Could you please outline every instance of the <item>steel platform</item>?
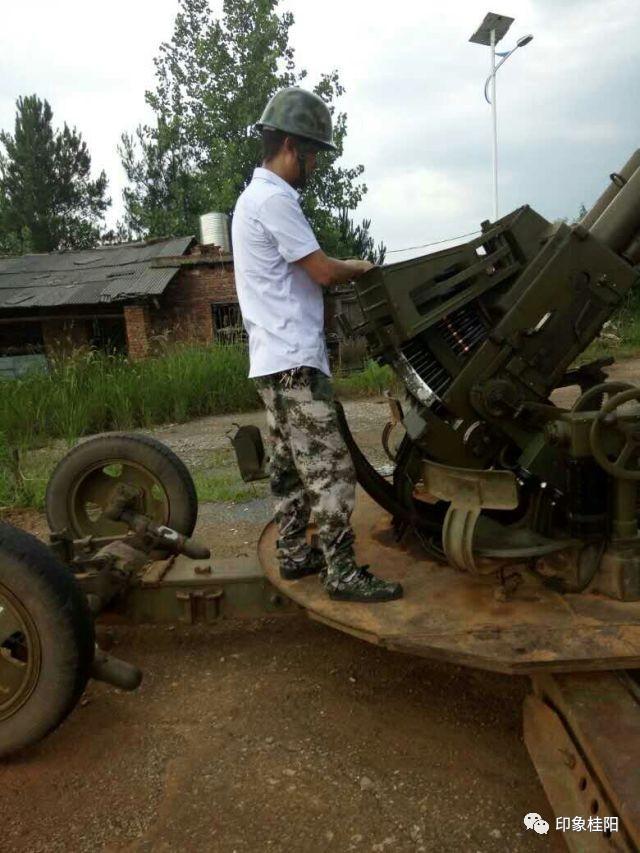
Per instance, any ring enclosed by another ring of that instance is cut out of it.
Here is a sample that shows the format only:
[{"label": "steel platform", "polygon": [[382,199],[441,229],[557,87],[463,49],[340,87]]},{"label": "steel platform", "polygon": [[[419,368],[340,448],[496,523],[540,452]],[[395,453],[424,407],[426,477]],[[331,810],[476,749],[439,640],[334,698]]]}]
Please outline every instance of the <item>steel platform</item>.
[{"label": "steel platform", "polygon": [[495,580],[475,577],[427,559],[416,538],[397,543],[389,515],[360,490],[352,521],[356,534],[356,558],[384,578],[401,581],[405,591],[404,599],[378,604],[354,604],[330,601],[315,576],[288,583],[280,578],[276,558],[276,525],[272,522],[264,529],[258,548],[261,565],[272,584],[307,611],[310,616],[330,626],[389,649],[492,671],[531,675],[542,671],[559,672],[640,668],[640,602],[620,602],[595,594],[561,595],[537,583],[528,582],[505,600],[500,600]]}]

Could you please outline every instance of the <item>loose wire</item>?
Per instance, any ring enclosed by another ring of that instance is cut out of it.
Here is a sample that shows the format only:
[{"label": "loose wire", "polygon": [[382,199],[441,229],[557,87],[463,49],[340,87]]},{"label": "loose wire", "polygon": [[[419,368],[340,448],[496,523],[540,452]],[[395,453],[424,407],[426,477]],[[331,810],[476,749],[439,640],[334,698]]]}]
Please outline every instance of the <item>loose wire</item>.
[{"label": "loose wire", "polygon": [[429,243],[403,248],[387,250],[386,254],[389,254],[407,251],[424,248],[449,242],[476,235],[482,233],[479,229],[475,231],[453,237],[431,242]]}]

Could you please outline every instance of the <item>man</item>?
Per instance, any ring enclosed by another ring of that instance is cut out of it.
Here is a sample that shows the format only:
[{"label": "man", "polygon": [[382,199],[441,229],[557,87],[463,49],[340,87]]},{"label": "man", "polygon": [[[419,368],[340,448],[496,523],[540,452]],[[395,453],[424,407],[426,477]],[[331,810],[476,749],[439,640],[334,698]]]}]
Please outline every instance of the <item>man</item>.
[{"label": "man", "polygon": [[[339,431],[324,337],[324,308],[322,287],[353,280],[374,266],[365,260],[340,261],[324,254],[300,208],[297,190],[303,189],[316,164],[318,150],[334,150],[331,115],[326,105],[316,94],[294,87],[279,91],[268,103],[257,126],[263,137],[264,161],[237,202],[232,225],[235,280],[244,323],[249,336],[250,370],[266,408],[271,447],[271,489],[277,500],[276,517],[279,527],[278,553],[282,578],[292,580],[320,572],[330,598],[373,603],[401,597],[401,584],[383,581],[355,563],[350,517],[354,506],[356,476],[350,456]],[[321,550],[309,547],[305,536],[311,510],[315,518]]]}]

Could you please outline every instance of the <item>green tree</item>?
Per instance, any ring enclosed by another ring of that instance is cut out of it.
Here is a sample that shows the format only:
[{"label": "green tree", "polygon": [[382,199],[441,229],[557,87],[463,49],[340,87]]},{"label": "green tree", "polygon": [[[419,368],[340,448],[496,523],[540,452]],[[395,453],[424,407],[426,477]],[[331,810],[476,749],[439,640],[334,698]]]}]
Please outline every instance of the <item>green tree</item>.
[{"label": "green tree", "polygon": [[315,221],[316,233],[322,234],[322,245],[324,250],[332,256],[345,259],[354,257],[367,259],[374,263],[383,265],[386,255],[386,246],[381,242],[376,246],[375,241],[370,232],[371,220],[365,219],[357,226],[350,216],[348,208],[344,208],[337,213],[330,212],[325,216],[325,211],[315,211]]},{"label": "green tree", "polygon": [[[129,184],[124,193],[127,225],[140,236],[197,233],[198,215],[211,209],[231,213],[238,196],[250,180],[254,168],[260,161],[262,144],[252,128],[269,98],[281,87],[297,84],[305,79],[306,71],[297,71],[288,35],[294,19],[290,13],[277,14],[278,0],[224,0],[221,18],[214,17],[206,0],[181,0],[171,41],[162,44],[156,61],[156,88],[144,97],[155,114],[155,124],[138,127],[134,134],[123,134],[120,152]],[[336,154],[321,153],[318,168],[303,200],[305,210],[323,247],[341,246],[345,254],[355,254],[355,247],[347,243],[351,232],[341,230],[342,211],[354,211],[367,189],[359,180],[364,166],[345,168],[337,165],[347,130],[347,115],[336,110],[335,101],[344,91],[336,71],[322,75],[314,89],[328,104],[334,118]]]},{"label": "green tree", "polygon": [[134,238],[130,230],[122,220],[118,220],[115,225],[105,232],[101,233],[99,241],[99,246],[108,245],[120,245],[118,244],[133,242]]},{"label": "green tree", "polygon": [[106,196],[107,178],[103,171],[94,182],[90,177],[91,157],[80,133],[64,124],[63,130],[54,130],[52,124],[53,112],[48,102],[32,96],[18,98],[14,133],[0,132],[0,142],[4,148],[4,154],[0,153],[0,245],[10,250],[44,252],[65,248],[81,248],[93,246],[99,238],[101,221],[110,201]]},{"label": "green tree", "polygon": [[4,193],[0,191],[0,256],[13,255],[18,255],[31,250],[31,236],[28,228],[23,228],[18,232],[8,230],[7,224],[9,215],[8,205],[8,201]]},{"label": "green tree", "polygon": [[[348,215],[348,211],[344,210],[341,215],[340,222],[340,231],[345,249],[339,248],[339,252],[352,250],[354,256],[364,258],[379,265],[383,265],[386,257],[386,246],[381,241],[376,247],[374,238],[370,233],[371,220],[367,219],[363,220],[361,224],[356,226]],[[345,256],[340,253],[340,257]]]}]

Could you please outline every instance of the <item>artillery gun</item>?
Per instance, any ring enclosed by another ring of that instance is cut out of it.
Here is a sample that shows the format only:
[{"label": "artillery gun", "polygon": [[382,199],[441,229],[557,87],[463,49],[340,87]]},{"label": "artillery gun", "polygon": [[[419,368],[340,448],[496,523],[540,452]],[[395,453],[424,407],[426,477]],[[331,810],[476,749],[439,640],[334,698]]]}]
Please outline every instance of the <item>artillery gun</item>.
[{"label": "artillery gun", "polygon": [[[356,331],[366,336],[372,354],[382,363],[390,364],[407,392],[406,411],[400,416],[407,435],[399,452],[392,486],[373,477],[360,457],[361,484],[401,522],[416,527],[428,552],[461,570],[478,574],[499,572],[503,566],[524,563],[550,586],[567,592],[596,591],[622,601],[640,600],[640,542],[637,522],[640,467],[640,388],[619,382],[607,382],[603,369],[612,359],[573,366],[636,283],[640,256],[640,155],[638,150],[618,173],[611,174],[611,184],[578,225],[553,225],[526,205],[494,223],[483,222],[481,235],[466,244],[369,272],[354,284],[364,320]],[[581,394],[569,411],[549,399],[555,390],[578,384]]]},{"label": "artillery gun", "polygon": [[[268,524],[258,544],[259,560],[211,561],[209,546],[192,540],[198,509],[194,485],[184,463],[159,442],[141,435],[108,434],[83,441],[60,462],[47,488],[46,507],[51,534],[49,547],[0,522],[0,758],[44,737],[73,709],[89,677],[134,690],[143,676],[135,666],[115,659],[95,645],[94,620],[107,613],[136,622],[213,622],[223,618],[293,611],[299,604],[316,620],[387,648],[489,670],[530,675],[534,691],[525,701],[524,738],[552,803],[558,814],[619,818],[621,832],[589,836],[589,850],[640,850],[640,683],[634,669],[640,667],[640,545],[637,492],[640,474],[640,388],[606,379],[610,359],[574,365],[637,281],[640,256],[640,150],[631,157],[579,225],[552,225],[526,205],[494,223],[483,222],[481,236],[463,245],[369,272],[355,284],[364,322],[351,333],[366,336],[373,357],[392,366],[407,395],[391,405],[405,431],[390,479],[372,467],[359,449],[339,406],[342,431],[354,460],[361,488],[353,518],[358,558],[404,585],[404,599],[368,606],[330,601],[314,577],[285,582],[278,573],[275,523]],[[245,480],[264,477],[264,451],[257,427],[242,427],[233,438]],[[575,384],[581,392],[570,410],[552,401],[553,392]],[[580,834],[573,849],[584,850]]]}]

